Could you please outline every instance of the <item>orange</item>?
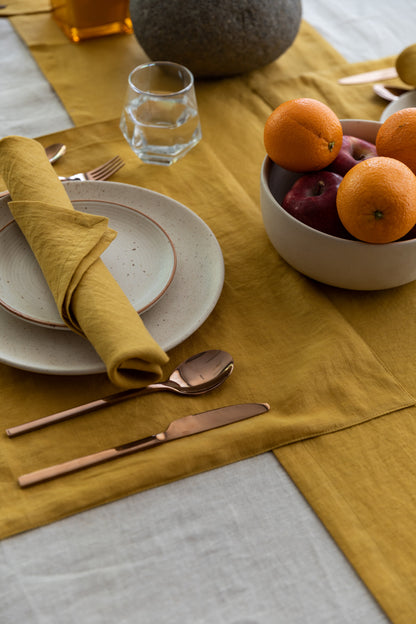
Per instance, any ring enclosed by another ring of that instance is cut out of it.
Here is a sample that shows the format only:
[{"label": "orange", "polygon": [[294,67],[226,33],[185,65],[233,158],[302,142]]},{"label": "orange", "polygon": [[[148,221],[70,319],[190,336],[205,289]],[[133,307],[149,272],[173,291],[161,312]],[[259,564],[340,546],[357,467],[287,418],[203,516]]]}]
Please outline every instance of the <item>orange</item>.
[{"label": "orange", "polygon": [[344,226],[354,237],[365,242],[374,243],[388,243],[399,239],[409,232],[416,223],[416,177],[410,169],[400,161],[391,158],[379,156],[362,161],[350,169],[344,177],[338,189],[336,201],[339,217]]},{"label": "orange", "polygon": [[317,100],[309,98],[299,98],[284,102],[273,111],[267,120],[264,129],[264,143],[267,154],[278,165],[289,170],[299,172],[315,171],[325,168],[336,158],[341,147],[343,134],[341,123],[333,111],[325,104]]},{"label": "orange", "polygon": [[384,121],[379,130],[376,137],[376,148],[379,156],[385,156],[398,159],[405,164],[416,174],[416,108],[407,108],[395,112]]}]

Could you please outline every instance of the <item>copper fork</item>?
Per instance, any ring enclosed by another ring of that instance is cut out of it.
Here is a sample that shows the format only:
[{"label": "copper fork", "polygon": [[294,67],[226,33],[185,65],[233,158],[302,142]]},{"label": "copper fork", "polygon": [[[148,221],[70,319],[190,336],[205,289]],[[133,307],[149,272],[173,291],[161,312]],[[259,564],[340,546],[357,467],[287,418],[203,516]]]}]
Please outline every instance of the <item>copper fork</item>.
[{"label": "copper fork", "polygon": [[89,171],[75,174],[65,177],[58,177],[62,181],[87,181],[85,180],[95,181],[106,180],[124,166],[124,161],[118,156],[116,156],[105,163]]},{"label": "copper fork", "polygon": [[[100,181],[106,180],[123,167],[125,163],[119,156],[116,156],[105,163],[89,171],[79,173],[65,177],[59,176],[60,181]],[[0,192],[0,199],[8,196],[10,197],[8,190]]]}]

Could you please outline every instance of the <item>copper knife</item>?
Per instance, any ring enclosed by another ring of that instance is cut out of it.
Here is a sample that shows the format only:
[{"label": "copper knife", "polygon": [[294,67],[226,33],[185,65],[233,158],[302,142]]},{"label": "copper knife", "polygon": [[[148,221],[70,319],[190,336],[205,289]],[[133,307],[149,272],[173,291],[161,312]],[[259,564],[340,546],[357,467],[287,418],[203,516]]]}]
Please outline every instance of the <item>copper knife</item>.
[{"label": "copper knife", "polygon": [[189,436],[240,421],[266,412],[270,409],[270,405],[266,403],[247,403],[223,407],[200,413],[183,417],[173,421],[165,431],[115,447],[101,451],[29,473],[23,475],[18,478],[19,485],[23,488],[33,485],[123,456],[147,449],[177,439]]},{"label": "copper knife", "polygon": [[383,80],[393,79],[398,77],[395,67],[390,67],[388,68],[380,69],[358,74],[347,76],[339,79],[337,83],[345,85],[361,84]]}]

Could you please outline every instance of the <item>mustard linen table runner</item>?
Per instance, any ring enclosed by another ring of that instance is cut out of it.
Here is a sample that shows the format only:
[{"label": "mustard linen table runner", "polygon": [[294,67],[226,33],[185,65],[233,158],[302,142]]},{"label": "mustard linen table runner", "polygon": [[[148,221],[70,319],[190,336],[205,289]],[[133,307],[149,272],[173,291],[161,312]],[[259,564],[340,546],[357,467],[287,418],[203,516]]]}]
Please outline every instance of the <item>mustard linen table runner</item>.
[{"label": "mustard linen table runner", "polygon": [[[241,77],[197,83],[197,94],[204,140],[180,162],[167,169],[142,164],[130,150],[117,127],[126,88],[109,90],[106,99],[98,87],[91,102],[82,97],[87,78],[96,85],[120,85],[116,72],[127,74],[144,56],[132,37],[114,37],[76,48],[64,43],[45,15],[12,19],[75,122],[83,126],[39,139],[45,145],[58,139],[68,144],[68,154],[55,166],[58,174],[87,167],[118,152],[127,163],[112,179],[149,188],[176,198],[201,216],[214,232],[223,250],[226,276],[223,292],[214,311],[197,332],[170,352],[170,368],[192,354],[208,348],[226,348],[235,358],[235,372],[221,388],[204,397],[184,399],[165,394],[145,397],[12,440],[0,439],[0,499],[4,513],[0,526],[3,537],[135,492],[273,449],[392,621],[399,624],[411,623],[416,607],[414,568],[416,542],[413,529],[416,510],[413,480],[416,443],[413,350],[416,338],[414,318],[416,284],[378,293],[355,293],[325,287],[297,273],[278,256],[265,234],[259,206],[259,175],[264,153],[262,134],[265,121],[272,108],[281,101],[302,95],[317,97],[330,105],[341,118],[357,117],[379,119],[383,106],[367,84],[348,88],[336,85],[336,77],[385,65],[392,59],[350,66],[304,22],[296,42],[284,56],[267,67]],[[19,474],[160,431],[174,418],[231,403],[268,400],[272,411],[255,419],[179,441],[23,491],[15,484]],[[19,371],[4,365],[0,369],[3,410],[0,418],[3,428],[100,396],[109,389],[106,377],[56,378]],[[119,57],[100,69],[99,58],[106,47],[105,59]],[[48,33],[48,44],[41,45],[41,32]],[[74,72],[67,59],[74,50]]]},{"label": "mustard linen table runner", "polygon": [[51,4],[50,0],[6,0],[1,4],[0,13],[0,17],[8,17],[18,15],[34,14],[38,13],[49,12],[51,11]]},{"label": "mustard linen table runner", "polygon": [[[122,137],[115,122],[105,122],[43,137],[42,142],[62,139],[82,167],[91,159],[84,146],[100,140],[104,158],[116,150],[127,163],[113,178],[121,182],[145,182],[185,203],[204,218],[218,239],[224,254],[226,278],[219,302],[211,315],[194,335],[170,352],[170,366],[163,366],[165,374],[186,357],[208,348],[222,348],[234,355],[235,371],[221,388],[205,396],[186,399],[162,394],[137,399],[14,439],[0,438],[2,473],[5,477],[0,495],[4,514],[0,523],[2,536],[50,521],[99,503],[272,449],[286,443],[346,427],[412,405],[415,399],[391,374],[314,284],[287,266],[274,251],[265,233],[257,207],[245,190],[223,167],[209,145],[203,142],[175,167],[157,169],[148,164],[142,167]],[[243,423],[176,442],[24,491],[17,487],[16,478],[24,472],[148,435],[164,429],[174,418],[231,403],[265,400],[272,404],[271,412]],[[104,376],[65,378],[33,374],[2,365],[0,381],[4,404],[0,419],[3,428],[102,396],[110,391]]]}]

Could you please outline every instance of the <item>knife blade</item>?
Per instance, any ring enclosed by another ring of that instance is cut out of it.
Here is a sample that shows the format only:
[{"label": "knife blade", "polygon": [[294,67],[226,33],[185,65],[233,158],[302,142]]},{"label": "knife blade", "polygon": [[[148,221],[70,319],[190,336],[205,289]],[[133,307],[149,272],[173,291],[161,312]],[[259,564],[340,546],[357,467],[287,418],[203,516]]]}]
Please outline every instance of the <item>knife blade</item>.
[{"label": "knife blade", "polygon": [[165,431],[111,448],[22,475],[18,479],[19,487],[24,488],[39,483],[123,456],[147,449],[177,439],[185,437],[234,423],[266,412],[270,409],[270,405],[266,403],[246,403],[223,407],[196,414],[186,416],[173,421]]},{"label": "knife blade", "polygon": [[389,67],[368,72],[347,76],[339,79],[337,83],[345,85],[361,84],[375,81],[391,79],[399,77],[395,68],[396,67]]}]

